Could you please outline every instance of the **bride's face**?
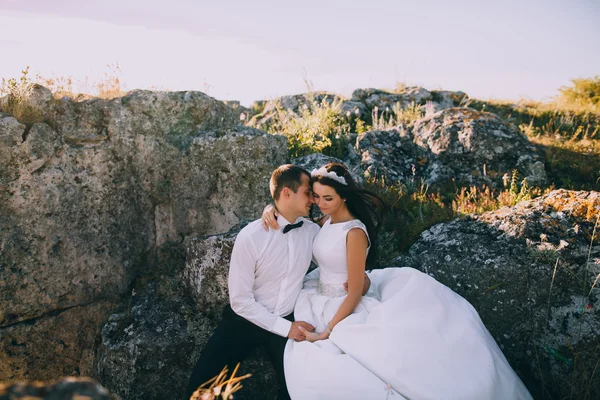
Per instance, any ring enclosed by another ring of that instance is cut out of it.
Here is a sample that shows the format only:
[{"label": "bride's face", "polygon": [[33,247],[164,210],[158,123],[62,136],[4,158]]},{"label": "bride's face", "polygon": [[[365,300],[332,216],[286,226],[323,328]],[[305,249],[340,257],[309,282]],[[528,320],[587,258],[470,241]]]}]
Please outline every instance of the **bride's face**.
[{"label": "bride's face", "polygon": [[336,192],[334,188],[322,184],[318,182],[314,182],[312,187],[314,200],[320,209],[323,214],[329,215],[333,214],[337,211],[343,206],[344,202],[340,195]]}]

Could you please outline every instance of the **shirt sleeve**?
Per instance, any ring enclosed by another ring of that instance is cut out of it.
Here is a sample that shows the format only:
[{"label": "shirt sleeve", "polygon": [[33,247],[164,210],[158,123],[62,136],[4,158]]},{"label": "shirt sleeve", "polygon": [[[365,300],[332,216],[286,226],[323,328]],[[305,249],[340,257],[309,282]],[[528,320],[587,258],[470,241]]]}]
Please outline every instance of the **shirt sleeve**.
[{"label": "shirt sleeve", "polygon": [[253,290],[255,278],[255,270],[257,258],[257,252],[249,236],[241,232],[236,239],[232,252],[230,265],[228,282],[230,302],[233,311],[237,314],[258,326],[266,330],[277,334],[284,337],[288,336],[292,323],[285,319],[277,316],[270,312],[261,304],[256,301],[254,297]]}]

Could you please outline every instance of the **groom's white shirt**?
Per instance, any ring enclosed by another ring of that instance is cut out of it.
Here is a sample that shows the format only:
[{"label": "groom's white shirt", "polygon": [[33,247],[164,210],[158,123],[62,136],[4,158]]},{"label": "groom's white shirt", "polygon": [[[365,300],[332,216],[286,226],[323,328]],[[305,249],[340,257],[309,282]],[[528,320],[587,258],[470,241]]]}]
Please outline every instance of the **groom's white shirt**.
[{"label": "groom's white shirt", "polygon": [[283,317],[293,312],[295,303],[302,287],[303,279],[310,265],[312,257],[312,242],[319,230],[318,225],[304,218],[298,218],[295,222],[304,221],[303,226],[283,234],[283,228],[290,223],[280,215],[277,220],[281,229],[265,231],[260,220],[254,221],[241,230],[236,239],[232,253],[228,282],[231,307],[235,313],[264,329],[287,338],[292,323]]}]

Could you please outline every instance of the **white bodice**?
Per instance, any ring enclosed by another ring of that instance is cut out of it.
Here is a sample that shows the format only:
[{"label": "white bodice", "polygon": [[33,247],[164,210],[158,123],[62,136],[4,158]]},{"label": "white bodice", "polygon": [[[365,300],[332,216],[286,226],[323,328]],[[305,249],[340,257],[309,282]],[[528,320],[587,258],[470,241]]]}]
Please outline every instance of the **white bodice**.
[{"label": "white bodice", "polygon": [[347,253],[346,239],[348,231],[354,228],[360,228],[368,235],[366,227],[361,221],[357,219],[345,222],[332,224],[328,218],[315,238],[313,244],[313,254],[316,261],[320,268],[320,277],[318,285],[318,289],[319,293],[332,297],[342,296],[347,294],[343,288],[343,284],[348,280]]}]

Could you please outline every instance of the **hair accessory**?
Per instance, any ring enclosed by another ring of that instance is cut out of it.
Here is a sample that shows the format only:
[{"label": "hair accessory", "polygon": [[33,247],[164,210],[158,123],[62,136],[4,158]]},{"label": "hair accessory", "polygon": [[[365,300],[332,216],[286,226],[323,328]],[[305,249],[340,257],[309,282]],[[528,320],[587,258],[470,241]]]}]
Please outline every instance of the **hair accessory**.
[{"label": "hair accessory", "polygon": [[347,186],[347,183],[344,177],[340,176],[335,173],[331,171],[328,172],[325,167],[322,167],[318,169],[313,169],[311,172],[311,177],[314,177],[319,176],[328,178],[334,180],[339,183]]}]

